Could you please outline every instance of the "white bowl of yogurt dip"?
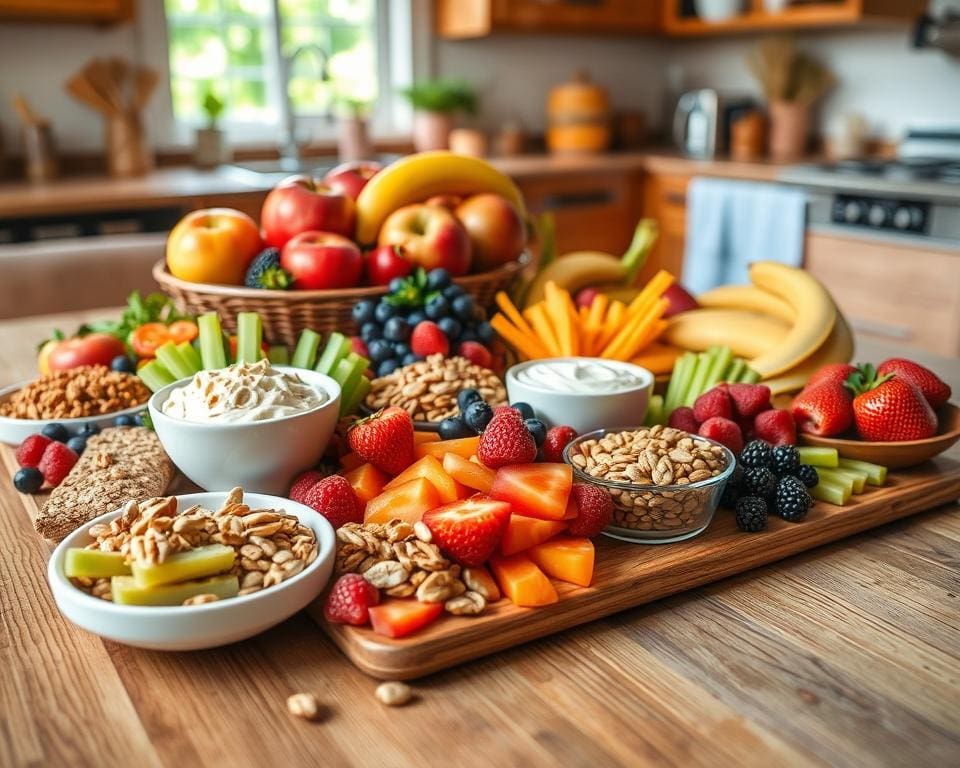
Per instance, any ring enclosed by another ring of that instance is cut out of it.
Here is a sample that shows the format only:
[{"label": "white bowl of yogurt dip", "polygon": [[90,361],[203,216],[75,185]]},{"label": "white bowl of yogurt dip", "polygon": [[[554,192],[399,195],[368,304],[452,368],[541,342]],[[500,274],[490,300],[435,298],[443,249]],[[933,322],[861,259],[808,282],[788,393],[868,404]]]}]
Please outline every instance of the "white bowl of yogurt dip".
[{"label": "white bowl of yogurt dip", "polygon": [[284,366],[273,366],[265,359],[253,364],[235,364],[219,370],[201,371],[192,378],[181,380],[159,390],[151,397],[148,406],[155,430],[168,455],[184,475],[206,491],[221,491],[240,486],[252,492],[285,495],[293,478],[319,461],[332,435],[339,416],[340,386],[333,378],[314,371]]},{"label": "white bowl of yogurt dip", "polygon": [[528,402],[548,426],[569,425],[580,434],[623,422],[642,423],[654,382],[654,375],[647,369],[630,363],[591,357],[565,357],[527,361],[513,366],[506,373],[505,382],[510,402]]}]

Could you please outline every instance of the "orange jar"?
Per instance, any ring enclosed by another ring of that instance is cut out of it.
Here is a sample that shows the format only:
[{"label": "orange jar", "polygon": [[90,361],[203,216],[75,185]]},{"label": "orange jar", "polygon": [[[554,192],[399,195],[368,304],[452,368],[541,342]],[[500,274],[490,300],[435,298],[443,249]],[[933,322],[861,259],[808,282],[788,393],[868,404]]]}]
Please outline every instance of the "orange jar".
[{"label": "orange jar", "polygon": [[571,82],[557,86],[550,91],[547,104],[548,123],[546,140],[549,151],[556,153],[592,153],[604,151],[610,145],[611,131],[611,115],[608,95],[605,89],[591,82],[587,73],[579,72]]}]

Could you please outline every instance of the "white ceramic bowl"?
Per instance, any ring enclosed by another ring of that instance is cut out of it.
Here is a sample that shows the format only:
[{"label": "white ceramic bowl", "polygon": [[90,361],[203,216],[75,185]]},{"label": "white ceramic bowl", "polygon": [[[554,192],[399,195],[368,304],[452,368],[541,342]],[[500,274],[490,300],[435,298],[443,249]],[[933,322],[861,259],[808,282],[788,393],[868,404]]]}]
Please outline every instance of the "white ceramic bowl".
[{"label": "white ceramic bowl", "polygon": [[[108,522],[120,514],[120,509],[101,516],[73,532],[57,546],[48,564],[48,579],[58,608],[67,619],[81,628],[110,640],[128,645],[159,650],[184,651],[220,646],[253,636],[281,622],[306,606],[319,595],[329,580],[334,565],[335,535],[332,527],[324,517],[310,508],[287,499],[246,492],[243,500],[253,508],[262,507],[280,509],[295,516],[314,531],[319,547],[318,557],[299,574],[280,584],[252,594],[195,606],[154,607],[118,605],[89,595],[72,585],[64,574],[64,564],[67,548],[87,545],[90,541],[88,530],[94,524]],[[177,496],[179,510],[197,504],[216,511],[226,498],[226,493],[202,493]]]},{"label": "white ceramic bowl", "polygon": [[[505,384],[510,402],[527,402],[533,407],[539,417],[545,420],[548,426],[565,424],[572,427],[581,434],[616,424],[642,422],[654,383],[654,376],[648,369],[629,363],[585,357],[568,357],[529,361],[512,366],[506,373]],[[542,363],[563,362],[577,362],[590,363],[591,361],[621,368],[636,377],[640,383],[635,386],[612,393],[579,393],[565,392],[518,379],[518,374],[528,367]]]},{"label": "white ceramic bowl", "polygon": [[[48,424],[57,423],[62,425],[67,429],[71,436],[78,434],[85,425],[94,423],[103,428],[112,426],[115,418],[121,415],[135,415],[142,412],[147,408],[146,403],[138,406],[113,413],[97,416],[69,419],[54,419],[44,420],[22,419],[7,417],[0,417],[0,442],[12,445],[18,445],[30,435],[38,433]],[[17,391],[30,382],[23,382],[0,389],[0,402],[7,400]]]},{"label": "white ceramic bowl", "polygon": [[334,379],[318,372],[296,368],[277,366],[282,370],[297,374],[305,382],[328,396],[326,403],[287,417],[244,423],[219,423],[192,422],[164,415],[161,408],[173,390],[186,385],[190,379],[181,380],[159,390],[149,400],[148,407],[155,430],[167,454],[182,473],[203,489],[209,491],[225,491],[237,486],[255,492],[285,495],[294,477],[300,472],[316,465],[330,440],[339,416],[340,386]]}]

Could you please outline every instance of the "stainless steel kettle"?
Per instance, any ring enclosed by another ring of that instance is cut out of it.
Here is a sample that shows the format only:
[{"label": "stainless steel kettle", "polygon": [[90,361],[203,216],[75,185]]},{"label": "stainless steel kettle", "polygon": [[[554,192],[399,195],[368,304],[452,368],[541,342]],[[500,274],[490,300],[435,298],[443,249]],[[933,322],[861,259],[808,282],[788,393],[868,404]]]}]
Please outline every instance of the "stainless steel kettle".
[{"label": "stainless steel kettle", "polygon": [[689,156],[711,158],[719,151],[721,121],[720,108],[720,96],[715,89],[700,89],[683,93],[678,100],[673,120],[673,137],[675,145]]}]

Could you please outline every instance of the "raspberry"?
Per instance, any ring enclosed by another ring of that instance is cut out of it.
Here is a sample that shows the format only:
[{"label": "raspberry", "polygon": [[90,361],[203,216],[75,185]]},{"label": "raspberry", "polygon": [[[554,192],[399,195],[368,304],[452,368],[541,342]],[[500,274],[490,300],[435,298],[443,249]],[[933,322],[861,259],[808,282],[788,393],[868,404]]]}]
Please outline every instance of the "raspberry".
[{"label": "raspberry", "polygon": [[558,463],[563,462],[563,452],[565,447],[579,435],[572,427],[565,425],[559,425],[548,430],[542,449],[544,461]]},{"label": "raspberry", "polygon": [[46,448],[53,441],[48,437],[41,434],[35,434],[26,438],[17,449],[15,456],[17,462],[20,467],[36,468],[39,464]]},{"label": "raspberry", "polygon": [[740,427],[733,421],[720,417],[713,417],[704,422],[700,427],[698,432],[700,436],[715,440],[728,448],[735,454],[739,455],[743,448],[743,437]]},{"label": "raspberry", "polygon": [[682,406],[672,411],[668,420],[668,426],[672,428],[677,429],[693,434],[697,434],[701,423],[696,419],[693,409],[685,406]]},{"label": "raspberry", "polygon": [[727,419],[732,419],[732,405],[730,395],[725,387],[714,387],[698,397],[694,403],[693,414],[697,421],[701,423],[713,417],[721,417]]},{"label": "raspberry", "polygon": [[613,503],[608,493],[597,486],[579,483],[572,485],[571,496],[575,502],[579,511],[578,516],[569,523],[567,533],[574,536],[591,537],[599,535],[611,522],[613,510]]},{"label": "raspberry", "polygon": [[308,491],[325,476],[317,470],[309,470],[298,475],[289,489],[288,496],[292,500],[302,504],[306,503],[304,500]]},{"label": "raspberry", "polygon": [[521,415],[516,409],[511,408],[506,410],[496,409],[493,417],[480,437],[477,454],[481,462],[486,466],[493,469],[512,464],[522,464],[534,462],[537,454],[537,447],[534,439],[528,430]]},{"label": "raspberry", "polygon": [[306,491],[302,503],[312,508],[325,517],[335,529],[349,522],[363,523],[363,516],[364,506],[348,481],[340,475],[332,475],[319,481]]},{"label": "raspberry", "polygon": [[327,620],[336,623],[343,623],[359,626],[367,624],[369,620],[369,608],[378,604],[380,599],[379,590],[367,581],[361,574],[349,573],[343,575],[335,582],[324,603],[324,614]]},{"label": "raspberry", "polygon": [[446,356],[449,351],[449,342],[446,336],[436,323],[426,320],[416,325],[410,337],[410,345],[412,352],[416,355],[423,357],[438,353]]},{"label": "raspberry", "polygon": [[787,409],[772,409],[759,413],[754,420],[754,432],[757,437],[774,446],[791,445],[796,444],[796,426],[792,414]]},{"label": "raspberry", "polygon": [[53,487],[58,486],[68,474],[78,459],[78,455],[64,444],[55,441],[46,446],[38,466],[46,483]]},{"label": "raspberry", "polygon": [[486,347],[478,342],[470,341],[466,341],[461,343],[457,351],[458,355],[467,359],[476,365],[489,370],[492,366],[492,354]]}]

